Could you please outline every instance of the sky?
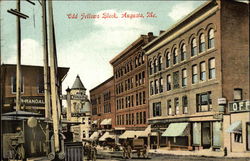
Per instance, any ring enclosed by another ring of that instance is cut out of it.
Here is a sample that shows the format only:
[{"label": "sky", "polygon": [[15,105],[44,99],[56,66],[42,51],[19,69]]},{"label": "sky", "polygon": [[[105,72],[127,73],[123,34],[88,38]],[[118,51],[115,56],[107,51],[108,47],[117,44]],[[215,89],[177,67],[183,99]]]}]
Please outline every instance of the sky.
[{"label": "sky", "polygon": [[[79,75],[85,87],[90,90],[106,80],[113,75],[113,69],[109,62],[113,58],[121,52],[141,35],[152,31],[157,37],[160,30],[166,30],[172,25],[191,12],[206,1],[201,1],[54,1],[53,5],[56,36],[56,40],[58,63],[60,67],[69,67],[70,69],[66,78],[63,83],[63,90],[72,86],[77,75]],[[43,65],[43,54],[41,6],[39,2],[34,0],[35,6],[25,1],[21,1],[21,12],[29,16],[27,20],[21,19],[21,49],[22,57],[21,64],[30,65]],[[16,5],[15,1],[9,1],[5,0],[0,2],[1,34],[1,63],[8,64],[16,64],[16,17],[6,12],[9,9],[15,9]],[[132,14],[143,14],[145,18],[122,18],[123,13]],[[99,15],[99,18],[93,19],[87,19],[83,17],[88,14],[95,15]],[[119,18],[103,18],[104,14],[115,15]],[[78,15],[75,19],[69,18],[69,15]],[[147,17],[148,12],[154,14],[154,17]]]}]

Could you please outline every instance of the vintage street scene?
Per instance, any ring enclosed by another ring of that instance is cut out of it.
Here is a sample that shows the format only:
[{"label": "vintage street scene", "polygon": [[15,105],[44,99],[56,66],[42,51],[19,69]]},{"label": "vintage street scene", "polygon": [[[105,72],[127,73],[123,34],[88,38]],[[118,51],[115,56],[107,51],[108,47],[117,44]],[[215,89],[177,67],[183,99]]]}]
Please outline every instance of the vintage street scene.
[{"label": "vintage street scene", "polygon": [[249,1],[240,0],[161,1],[82,1],[38,0],[0,0],[0,63],[1,153],[1,161],[124,161],[128,160],[137,161],[250,161],[250,64],[249,41]]}]

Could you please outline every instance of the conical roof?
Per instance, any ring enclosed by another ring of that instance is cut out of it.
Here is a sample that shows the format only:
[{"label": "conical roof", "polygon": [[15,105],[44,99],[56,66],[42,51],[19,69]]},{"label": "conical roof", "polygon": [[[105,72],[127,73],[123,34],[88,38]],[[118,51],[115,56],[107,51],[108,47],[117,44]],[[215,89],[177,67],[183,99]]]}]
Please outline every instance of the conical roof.
[{"label": "conical roof", "polygon": [[83,84],[79,76],[78,74],[75,80],[71,89],[77,89],[80,90],[78,89],[82,90],[86,90],[86,89]]}]

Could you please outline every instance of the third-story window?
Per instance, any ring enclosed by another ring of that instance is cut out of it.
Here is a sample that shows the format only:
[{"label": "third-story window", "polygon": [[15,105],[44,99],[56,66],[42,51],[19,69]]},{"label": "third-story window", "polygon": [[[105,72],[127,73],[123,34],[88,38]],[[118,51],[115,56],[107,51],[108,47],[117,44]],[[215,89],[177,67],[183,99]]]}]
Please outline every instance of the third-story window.
[{"label": "third-story window", "polygon": [[201,34],[199,40],[199,52],[204,52],[205,50],[205,38],[204,34]]},{"label": "third-story window", "polygon": [[205,62],[201,62],[200,65],[200,79],[201,81],[205,81],[206,79],[206,66]]},{"label": "third-story window", "polygon": [[172,111],[171,100],[169,100],[168,99],[167,104],[168,115],[172,115]]},{"label": "third-story window", "polygon": [[170,67],[171,59],[170,60],[171,56],[169,52],[166,54],[166,68]]},{"label": "third-story window", "polygon": [[171,90],[171,75],[167,75],[167,85],[166,83],[167,87],[167,91]]},{"label": "third-story window", "polygon": [[197,73],[197,65],[193,65],[192,68],[192,84],[194,84],[198,82],[197,76],[198,78]]},{"label": "third-story window", "polygon": [[188,101],[187,96],[183,96],[182,99],[182,101],[183,113],[186,114],[188,113]]},{"label": "third-story window", "polygon": [[177,49],[174,49],[173,56],[173,64],[177,64],[178,62],[178,53]]},{"label": "third-story window", "polygon": [[214,29],[210,29],[208,35],[208,48],[214,48],[215,44],[214,37]]},{"label": "third-story window", "polygon": [[155,94],[158,94],[158,88],[159,90],[158,86],[159,88],[159,83],[157,79],[156,81],[155,79],[154,84],[155,90],[154,88]]},{"label": "third-story window", "polygon": [[207,92],[199,94],[196,95],[197,113],[198,112],[211,111],[212,107],[211,91]]},{"label": "third-story window", "polygon": [[209,59],[209,79],[214,79],[216,75],[215,72],[215,58],[211,58],[213,59]]},{"label": "third-story window", "polygon": [[175,110],[175,114],[178,115],[179,113],[179,98],[175,98],[174,101]]},{"label": "third-story window", "polygon": [[160,55],[158,58],[158,71],[161,71],[162,67],[162,57]]},{"label": "third-story window", "polygon": [[151,81],[150,84],[150,95],[153,95],[154,93],[154,88],[153,81]]},{"label": "third-story window", "polygon": [[163,91],[163,81],[162,76],[159,80],[159,92],[162,93]]},{"label": "third-story window", "polygon": [[187,85],[187,71],[188,70],[184,69],[182,71],[182,87],[186,87]]},{"label": "third-story window", "polygon": [[179,88],[179,71],[177,71],[173,73],[173,87],[174,89]]},{"label": "third-story window", "polygon": [[184,43],[181,47],[181,61],[187,60],[186,59],[186,47]]},{"label": "third-story window", "polygon": [[193,56],[197,55],[197,43],[195,38],[193,38],[191,44],[191,56]]},{"label": "third-story window", "polygon": [[158,103],[153,103],[153,117],[160,116],[161,116],[161,102],[156,102]]},{"label": "third-story window", "polygon": [[158,65],[158,60],[156,58],[154,61],[154,73],[158,72],[157,71]]},{"label": "third-story window", "polygon": [[153,63],[152,60],[149,64],[150,72],[149,70],[150,75],[153,74]]}]

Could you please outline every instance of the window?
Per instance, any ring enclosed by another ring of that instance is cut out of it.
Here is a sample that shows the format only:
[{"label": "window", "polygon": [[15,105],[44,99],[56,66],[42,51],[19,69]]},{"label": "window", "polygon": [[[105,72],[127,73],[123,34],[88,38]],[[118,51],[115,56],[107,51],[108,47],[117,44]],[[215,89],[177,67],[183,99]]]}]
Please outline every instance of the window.
[{"label": "window", "polygon": [[211,111],[212,107],[211,91],[208,92],[199,94],[196,95],[197,108],[197,112]]},{"label": "window", "polygon": [[208,35],[208,48],[214,48],[215,44],[214,35],[214,29],[210,29]]},{"label": "window", "polygon": [[171,100],[169,100],[168,99],[167,104],[168,115],[172,115],[172,109],[171,104]]},{"label": "window", "polygon": [[139,96],[137,92],[136,97],[136,106],[140,105],[139,104]]},{"label": "window", "polygon": [[155,86],[154,92],[155,90],[155,94],[158,94],[158,80],[155,80],[154,83],[154,88]]},{"label": "window", "polygon": [[132,119],[131,122],[133,126],[134,124],[134,113],[132,113],[132,117],[131,115]]},{"label": "window", "polygon": [[173,87],[174,89],[179,88],[179,71],[177,71],[173,73]]},{"label": "window", "polygon": [[193,56],[197,55],[197,45],[196,40],[197,39],[193,38],[191,44],[191,56]]},{"label": "window", "polygon": [[187,85],[187,71],[188,70],[184,69],[182,71],[182,87],[186,87]]},{"label": "window", "polygon": [[150,95],[153,95],[154,93],[154,88],[153,81],[151,81],[150,84]]},{"label": "window", "polygon": [[182,101],[183,113],[186,114],[188,113],[188,101],[187,96],[183,96],[182,99]]},{"label": "window", "polygon": [[171,56],[169,52],[166,54],[166,68],[170,67],[171,59],[170,60]]},{"label": "window", "polygon": [[209,79],[214,79],[216,77],[215,68],[215,58],[211,58],[213,59],[209,59]]},{"label": "window", "polygon": [[135,65],[135,69],[138,65],[138,63],[137,58],[136,56],[134,61]]},{"label": "window", "polygon": [[131,98],[131,105],[133,108],[134,104],[134,95],[132,95]]},{"label": "window", "polygon": [[146,104],[146,98],[145,91],[143,91],[143,104]]},{"label": "window", "polygon": [[187,60],[186,59],[186,47],[184,43],[181,47],[181,61]]},{"label": "window", "polygon": [[199,40],[199,52],[204,52],[205,50],[205,38],[204,34],[201,34]]},{"label": "window", "polygon": [[242,100],[242,89],[240,88],[235,88],[234,91],[234,101],[237,101]]},{"label": "window", "polygon": [[161,116],[161,102],[156,102],[158,103],[153,103],[153,117],[160,116]]},{"label": "window", "polygon": [[144,110],[143,115],[143,124],[146,124],[146,112]]},{"label": "window", "polygon": [[162,58],[163,57],[159,56],[158,61],[158,71],[161,71],[162,67]]},{"label": "window", "polygon": [[152,60],[149,64],[150,72],[149,70],[150,75],[153,74],[153,63]]},{"label": "window", "polygon": [[167,75],[167,91],[171,90],[171,75]]},{"label": "window", "polygon": [[192,84],[194,84],[198,82],[197,75],[197,65],[193,65],[192,68]]},{"label": "window", "polygon": [[178,54],[177,49],[174,49],[173,56],[173,63],[174,65],[178,63]]},{"label": "window", "polygon": [[158,65],[158,60],[156,58],[154,61],[154,73],[158,72],[157,71]]},{"label": "window", "polygon": [[127,113],[126,115],[126,125],[130,124],[129,123],[129,117]]},{"label": "window", "polygon": [[[11,85],[12,93],[16,93],[17,88],[16,87],[16,76],[12,76],[11,79]],[[25,92],[24,91],[24,77],[22,77],[20,87],[21,85],[21,93]]]},{"label": "window", "polygon": [[133,87],[133,77],[131,77],[131,90]]},{"label": "window", "polygon": [[146,83],[145,82],[145,72],[143,70],[142,75],[142,84]]},{"label": "window", "polygon": [[159,93],[162,93],[163,91],[163,81],[162,76],[159,80]]},{"label": "window", "polygon": [[139,92],[139,105],[142,105],[142,94],[143,93]]},{"label": "window", "polygon": [[139,115],[140,120],[140,124],[142,124],[143,117],[142,116],[142,112],[140,112],[140,117]]},{"label": "window", "polygon": [[39,77],[38,80],[37,89],[39,94],[44,93],[44,79],[41,77]]},{"label": "window", "polygon": [[179,98],[175,98],[174,102],[175,108],[175,114],[178,115],[179,113]]},{"label": "window", "polygon": [[200,79],[201,81],[205,81],[206,79],[206,66],[205,62],[201,62],[200,65]]},{"label": "window", "polygon": [[240,143],[242,143],[242,133],[234,133],[234,141]]},{"label": "window", "polygon": [[139,124],[139,113],[137,111],[136,116],[136,124]]},{"label": "window", "polygon": [[142,65],[144,63],[145,59],[145,54],[143,52],[141,57],[142,61]]}]

